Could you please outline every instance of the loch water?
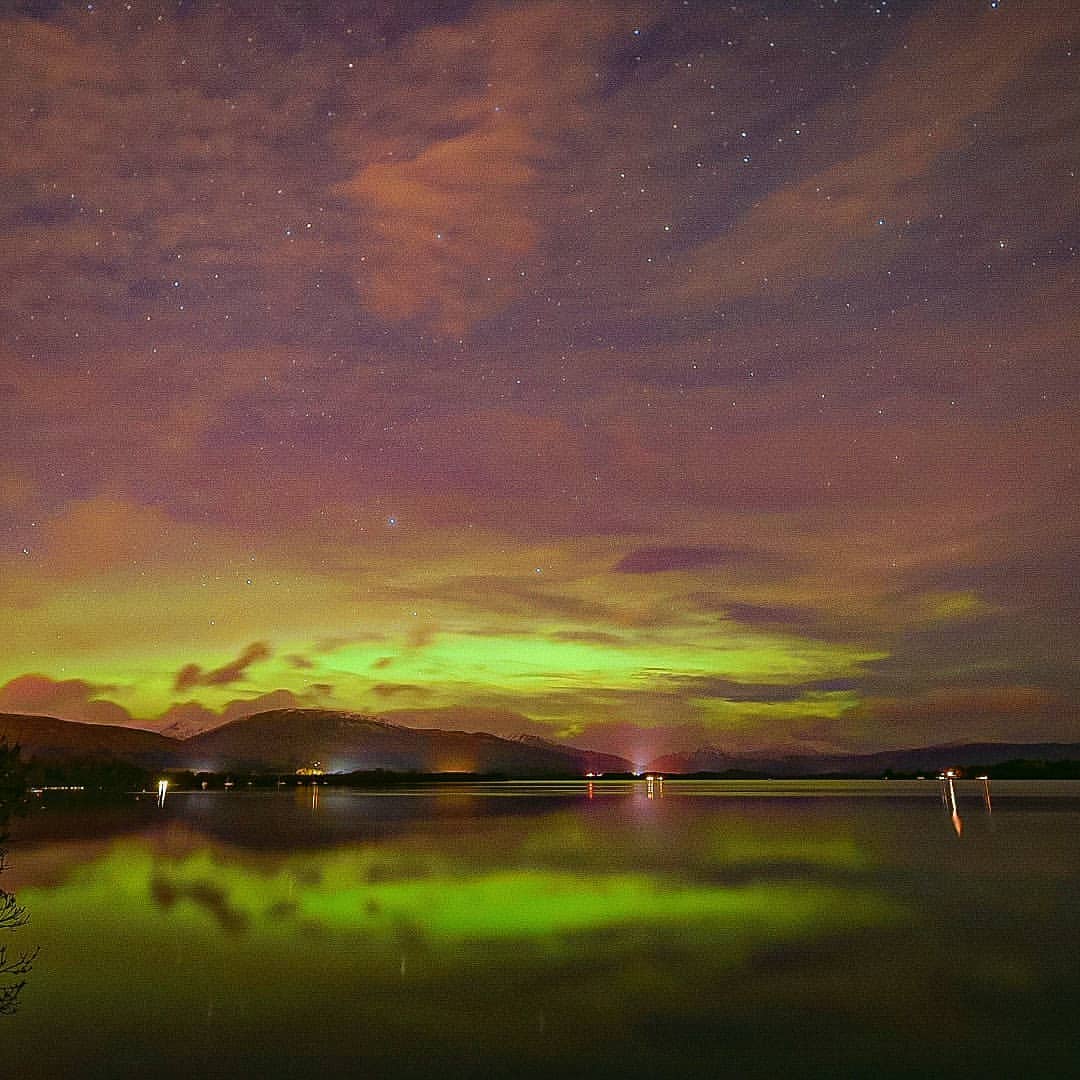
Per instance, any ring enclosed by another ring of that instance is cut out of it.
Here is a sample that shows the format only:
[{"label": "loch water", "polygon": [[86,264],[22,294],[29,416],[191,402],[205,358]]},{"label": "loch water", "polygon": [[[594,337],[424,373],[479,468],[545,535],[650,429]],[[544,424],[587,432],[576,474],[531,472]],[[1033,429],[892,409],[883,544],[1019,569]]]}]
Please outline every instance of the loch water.
[{"label": "loch water", "polygon": [[0,1074],[14,1078],[251,1077],[479,1078],[588,1077],[1063,1077],[1080,1075],[1080,783],[996,782],[989,805],[978,781],[957,781],[955,810],[937,782],[640,782],[451,784],[367,792],[309,784],[273,792],[189,792],[102,802],[42,796],[12,825],[3,888],[16,895],[31,920],[2,941],[11,950],[41,946],[14,1013],[0,1017]]}]

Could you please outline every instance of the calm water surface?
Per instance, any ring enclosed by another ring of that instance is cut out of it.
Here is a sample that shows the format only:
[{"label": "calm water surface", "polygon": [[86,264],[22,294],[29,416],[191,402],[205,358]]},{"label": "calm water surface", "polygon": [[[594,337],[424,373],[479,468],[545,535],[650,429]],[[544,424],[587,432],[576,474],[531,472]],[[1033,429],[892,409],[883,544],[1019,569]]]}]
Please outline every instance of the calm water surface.
[{"label": "calm water surface", "polygon": [[370,793],[305,788],[273,793],[193,793],[106,805],[45,801],[16,823],[3,883],[32,914],[7,945],[42,945],[16,1014],[0,1017],[0,1073],[14,1079],[148,1076],[602,1077],[1065,1077],[1080,1073],[1080,784],[997,783],[990,813],[975,781],[958,784],[958,823],[933,783],[667,783],[473,785]]}]

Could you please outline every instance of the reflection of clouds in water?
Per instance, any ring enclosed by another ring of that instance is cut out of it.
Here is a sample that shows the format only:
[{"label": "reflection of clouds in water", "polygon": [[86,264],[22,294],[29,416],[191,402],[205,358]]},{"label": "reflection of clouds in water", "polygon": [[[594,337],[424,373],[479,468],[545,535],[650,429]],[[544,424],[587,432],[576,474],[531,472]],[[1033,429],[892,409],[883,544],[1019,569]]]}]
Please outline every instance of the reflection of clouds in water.
[{"label": "reflection of clouds in water", "polygon": [[[783,862],[784,849],[761,848],[754,872],[750,852],[732,843],[732,858],[744,868],[737,880],[717,880],[717,862],[701,861],[702,879],[671,873],[662,866],[631,868],[632,843],[617,845],[621,868],[600,864],[591,869],[509,865],[497,855],[489,866],[453,860],[452,852],[420,858],[415,845],[342,848],[272,860],[204,847],[167,856],[142,840],[118,842],[105,856],[88,865],[50,897],[70,908],[80,903],[79,894],[113,893],[135,919],[192,919],[229,936],[313,930],[390,945],[404,941],[454,949],[472,942],[534,943],[542,947],[559,939],[618,930],[694,936],[696,926],[715,951],[718,939],[735,962],[757,946],[860,927],[892,924],[903,916],[898,906],[870,888],[828,882],[826,874],[858,862],[857,855],[842,845],[823,848],[816,872],[797,876]],[[815,862],[813,845],[798,853],[789,846],[786,851],[803,870]]]},{"label": "reflection of clouds in water", "polygon": [[628,804],[629,817],[606,813],[585,824],[577,813],[558,810],[533,820],[479,817],[455,834],[420,832],[320,850],[302,849],[287,853],[233,847],[176,823],[166,835],[117,841],[104,854],[97,848],[62,887],[43,894],[71,908],[85,889],[123,896],[133,915],[203,922],[207,929],[231,936],[285,933],[360,935],[368,942],[422,942],[449,947],[469,942],[549,943],[557,938],[645,928],[657,934],[699,926],[704,943],[721,927],[732,962],[756,946],[855,927],[893,924],[902,913],[862,878],[875,862],[864,843],[836,832],[836,826],[803,821],[794,837],[763,820],[720,823],[713,814],[680,816],[681,844],[673,846],[660,821]]},{"label": "reflection of clouds in water", "polygon": [[294,918],[299,910],[298,904],[294,901],[290,900],[282,900],[274,903],[266,909],[265,916],[272,921],[276,920],[285,921]]},{"label": "reflection of clouds in water", "polygon": [[188,900],[211,914],[223,931],[233,934],[246,930],[250,920],[247,914],[231,905],[225,890],[209,882],[199,881],[188,883],[177,883],[155,873],[149,884],[150,894],[155,903],[164,910],[169,911],[179,900]]}]

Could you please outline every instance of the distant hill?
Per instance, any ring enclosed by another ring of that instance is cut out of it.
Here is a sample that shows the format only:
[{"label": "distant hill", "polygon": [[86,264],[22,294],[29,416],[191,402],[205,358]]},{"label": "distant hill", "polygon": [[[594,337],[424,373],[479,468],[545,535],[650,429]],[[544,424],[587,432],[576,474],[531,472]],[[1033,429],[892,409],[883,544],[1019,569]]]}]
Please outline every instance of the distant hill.
[{"label": "distant hill", "polygon": [[177,741],[152,732],[115,725],[90,724],[66,721],[46,716],[0,713],[0,739],[6,739],[9,745],[20,745],[22,759],[51,763],[78,760],[121,762],[148,768],[159,768],[180,765],[180,745]]},{"label": "distant hill", "polygon": [[620,773],[633,772],[636,767],[627,759],[615,755],[594,751],[577,749],[534,735],[525,734],[515,737],[518,743],[534,748],[561,754],[572,752],[576,761],[580,763],[584,770],[599,773]]},{"label": "distant hill", "polygon": [[734,755],[715,747],[705,747],[690,753],[665,755],[650,762],[649,770],[675,774],[743,771],[778,776],[795,776],[841,774],[878,776],[887,770],[904,773],[935,772],[951,766],[987,766],[1020,759],[1028,761],[1063,761],[1080,759],[1080,743],[1013,743],[979,742],[885,751],[861,755]]},{"label": "distant hill", "polygon": [[633,767],[623,759],[532,739],[507,739],[484,733],[401,727],[366,715],[315,709],[285,709],[256,714],[184,741],[187,759],[200,769],[252,769],[268,771],[292,771],[319,761],[324,771],[341,772],[381,768],[390,770],[436,772],[501,772],[516,776],[552,773],[580,773],[601,768],[605,771],[623,771]]},{"label": "distant hill", "polygon": [[[376,715],[380,719],[396,726],[424,729],[436,729],[473,732],[482,731],[526,731],[533,725],[528,716],[510,709],[469,706],[441,706],[422,708],[392,708],[380,709]],[[260,711],[266,711],[272,706],[268,705]]]},{"label": "distant hill", "polygon": [[196,735],[216,729],[231,721],[223,719],[220,723],[208,722],[197,718],[174,720],[156,729],[157,733],[169,739],[183,741]]},{"label": "distant hill", "polygon": [[507,739],[488,734],[402,727],[365,715],[317,709],[286,709],[259,713],[183,740],[125,727],[69,722],[50,717],[0,714],[0,738],[21,746],[23,759],[50,762],[93,760],[134,764],[146,768],[184,768],[208,771],[238,770],[288,773],[317,761],[327,773],[377,769],[430,772],[499,772],[516,776],[631,770],[631,764],[620,757],[593,753],[530,737]]}]

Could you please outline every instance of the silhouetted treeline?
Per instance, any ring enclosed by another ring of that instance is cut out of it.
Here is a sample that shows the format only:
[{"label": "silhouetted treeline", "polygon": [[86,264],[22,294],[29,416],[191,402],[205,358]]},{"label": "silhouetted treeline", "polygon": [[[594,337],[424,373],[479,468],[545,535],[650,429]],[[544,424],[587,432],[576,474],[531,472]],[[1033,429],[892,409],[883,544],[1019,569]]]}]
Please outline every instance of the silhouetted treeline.
[{"label": "silhouetted treeline", "polygon": [[[222,789],[227,785],[238,790],[250,788],[259,789],[317,784],[335,787],[378,788],[427,783],[464,783],[499,782],[522,779],[503,772],[430,772],[375,769],[348,772],[300,775],[290,772],[269,773],[225,772],[200,772],[169,770],[159,775],[169,780],[170,790]],[[582,781],[581,773],[569,773],[529,774],[524,780]],[[604,779],[636,779],[632,774],[604,774]]]},{"label": "silhouetted treeline", "polygon": [[11,815],[24,800],[27,786],[26,769],[21,759],[18,746],[10,747],[5,740],[0,740],[0,843],[5,838],[4,827]]},{"label": "silhouetted treeline", "polygon": [[[458,783],[501,782],[515,780],[546,781],[582,781],[581,772],[555,772],[517,776],[503,772],[429,772],[376,769],[324,775],[316,778],[289,777],[290,781],[316,779],[327,782],[333,786],[356,787],[377,787],[423,783]],[[634,774],[604,773],[603,779],[635,779]]]},{"label": "silhouetted treeline", "polygon": [[[987,776],[991,779],[1042,780],[1080,780],[1080,761],[1072,760],[1058,760],[1052,761],[1017,759],[992,765],[968,765],[959,767],[962,778],[971,778]],[[933,778],[935,774],[923,772],[917,773],[885,770],[884,779],[899,779]]]},{"label": "silhouetted treeline", "polygon": [[377,769],[340,773],[300,775],[294,773],[195,772],[187,771],[167,771],[161,775],[169,780],[170,790],[221,789],[228,785],[237,789],[291,787],[315,784],[339,787],[384,787],[420,783],[466,783],[503,781],[510,778],[501,773],[429,773]]},{"label": "silhouetted treeline", "polygon": [[82,787],[91,792],[121,792],[141,789],[149,785],[155,774],[132,764],[113,760],[76,759],[62,762],[42,762],[34,759],[24,766],[24,779],[30,788],[53,787]]}]

